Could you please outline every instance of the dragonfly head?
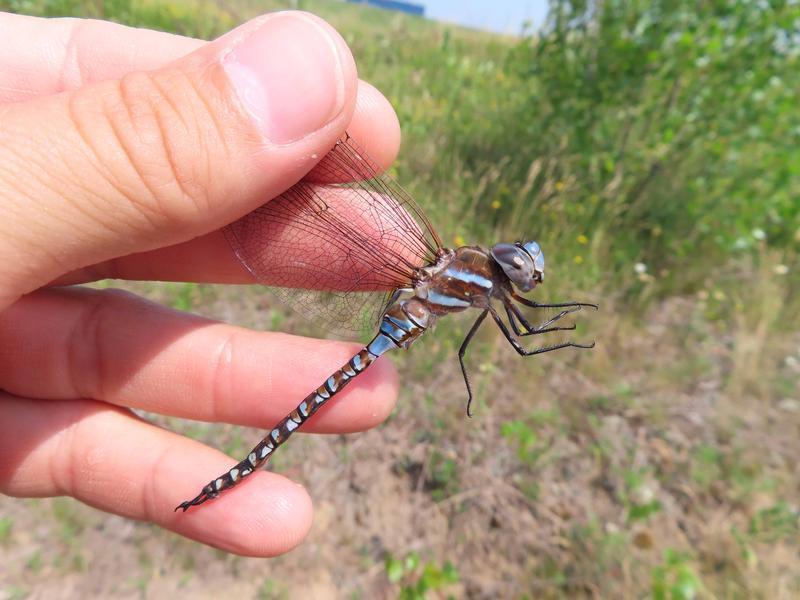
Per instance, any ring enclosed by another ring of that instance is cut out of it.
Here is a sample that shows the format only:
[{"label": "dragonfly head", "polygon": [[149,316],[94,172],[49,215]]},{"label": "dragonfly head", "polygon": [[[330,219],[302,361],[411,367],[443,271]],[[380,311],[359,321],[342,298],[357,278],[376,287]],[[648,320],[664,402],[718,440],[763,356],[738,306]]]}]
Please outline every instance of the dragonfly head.
[{"label": "dragonfly head", "polygon": [[514,244],[502,243],[494,245],[491,250],[491,255],[511,281],[516,288],[523,292],[527,292],[543,281],[544,273],[544,255],[538,243],[533,241],[515,242]]}]

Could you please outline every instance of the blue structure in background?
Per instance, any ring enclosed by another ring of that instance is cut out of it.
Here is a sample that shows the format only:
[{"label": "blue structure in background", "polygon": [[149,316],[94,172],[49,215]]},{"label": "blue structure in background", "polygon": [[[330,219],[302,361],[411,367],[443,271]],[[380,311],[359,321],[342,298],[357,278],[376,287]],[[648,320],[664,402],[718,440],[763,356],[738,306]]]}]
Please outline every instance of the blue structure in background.
[{"label": "blue structure in background", "polygon": [[390,10],[394,10],[424,17],[424,6],[422,5],[396,0],[348,0],[349,3],[365,4],[376,7]]}]

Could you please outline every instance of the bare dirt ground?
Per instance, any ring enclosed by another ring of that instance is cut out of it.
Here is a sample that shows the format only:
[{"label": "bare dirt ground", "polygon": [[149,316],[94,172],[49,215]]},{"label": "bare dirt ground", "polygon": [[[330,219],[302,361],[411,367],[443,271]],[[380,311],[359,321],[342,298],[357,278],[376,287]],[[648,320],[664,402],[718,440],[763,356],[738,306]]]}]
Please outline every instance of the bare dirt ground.
[{"label": "bare dirt ground", "polygon": [[[28,500],[0,498],[1,598],[219,598],[394,598],[420,580],[423,567],[439,568],[449,561],[459,578],[426,597],[486,598],[615,597],[800,598],[798,530],[800,431],[800,335],[791,331],[746,354],[738,332],[719,332],[706,318],[702,301],[677,299],[655,306],[637,322],[614,316],[613,310],[585,316],[599,345],[590,353],[564,352],[524,362],[487,328],[471,358],[479,398],[474,419],[464,417],[463,390],[455,354],[461,322],[443,326],[397,362],[406,379],[396,413],[381,427],[359,435],[295,437],[272,466],[308,487],[317,509],[313,529],[304,544],[284,557],[268,560],[233,557],[155,528],[98,512],[68,499]],[[142,284],[129,287],[173,304],[181,297],[193,310],[241,324],[266,328],[276,319],[257,294],[216,287],[155,287]],[[194,433],[213,446],[248,448],[262,433],[224,425],[200,425],[153,417],[162,424]],[[384,561],[416,552],[422,566],[391,583]],[[754,375],[741,372],[742,355],[760,369]]]}]

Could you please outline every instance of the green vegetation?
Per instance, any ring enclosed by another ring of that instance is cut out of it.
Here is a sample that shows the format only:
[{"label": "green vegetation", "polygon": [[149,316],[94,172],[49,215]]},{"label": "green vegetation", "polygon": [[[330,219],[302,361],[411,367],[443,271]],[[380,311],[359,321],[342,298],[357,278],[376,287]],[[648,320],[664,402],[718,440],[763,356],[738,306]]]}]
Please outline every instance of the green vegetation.
[{"label": "green vegetation", "polygon": [[452,458],[447,457],[438,451],[434,451],[430,459],[428,488],[434,501],[438,501],[453,495],[459,491],[458,476],[459,463]]},{"label": "green vegetation", "polygon": [[691,567],[691,562],[688,556],[668,549],[665,554],[663,563],[653,569],[652,596],[654,600],[691,600],[697,597],[702,588],[700,580]]},{"label": "green vegetation", "polygon": [[[362,77],[376,84],[394,102],[406,139],[395,173],[414,193],[441,226],[447,240],[489,243],[499,239],[534,236],[547,248],[562,288],[589,289],[636,303],[678,292],[704,292],[729,304],[745,302],[741,285],[761,265],[782,282],[777,293],[784,295],[800,278],[797,260],[800,237],[800,115],[794,91],[800,88],[800,54],[796,40],[797,5],[790,2],[751,3],[727,0],[697,6],[693,3],[608,1],[597,6],[581,0],[553,1],[546,34],[526,36],[520,40],[431,26],[419,19],[391,17],[383,12],[322,1],[220,3],[201,1],[166,2],[123,0],[94,4],[79,0],[12,1],[0,3],[0,8],[42,15],[82,14],[199,37],[215,37],[256,12],[295,5],[318,13],[337,25],[354,50]],[[794,312],[798,301],[785,298]]]},{"label": "green vegetation", "polygon": [[[497,36],[327,0],[115,0],[111,2],[10,0],[0,8],[29,14],[92,16],[210,39],[261,11],[292,7],[313,11],[336,25],[352,48],[362,77],[384,91],[398,111],[405,139],[393,173],[422,204],[449,244],[530,237],[540,240],[549,258],[545,297],[597,300],[603,310],[577,319],[599,343],[595,351],[523,362],[485,328],[468,354],[476,396],[474,420],[464,420],[460,377],[454,356],[465,331],[458,319],[444,321],[414,352],[395,358],[405,379],[402,402],[384,433],[299,443],[271,465],[315,487],[312,495],[334,514],[315,525],[313,546],[273,562],[271,574],[255,561],[240,570],[258,573],[249,592],[264,599],[290,596],[299,582],[325,580],[308,566],[314,563],[357,583],[334,582],[355,598],[380,596],[386,585],[405,598],[480,596],[517,597],[787,598],[800,596],[798,429],[800,425],[800,114],[800,5],[796,2],[718,0],[714,2],[553,0],[546,28],[518,38]],[[171,564],[187,590],[195,583],[217,589],[228,559],[144,527],[120,555],[145,556],[118,586],[154,594],[161,563]],[[262,329],[297,329],[297,320],[239,290],[192,284],[141,284],[128,287],[175,308],[219,316]],[[44,579],[51,565],[75,572],[91,570],[90,521],[61,500],[54,502],[51,528],[64,556],[27,551],[17,564]],[[256,436],[229,426],[184,425],[182,431],[238,456]],[[0,543],[13,549],[27,520],[0,518]],[[5,586],[6,596],[23,597],[36,583],[21,576]],[[379,447],[380,461],[362,467]],[[151,560],[155,546],[169,550]],[[390,476],[378,466],[392,461]],[[362,482],[361,469],[375,469]]]},{"label": "green vegetation", "polygon": [[10,539],[12,534],[14,522],[13,518],[7,517],[0,517],[0,544],[6,544]]},{"label": "green vegetation", "polygon": [[451,563],[447,561],[441,568],[432,562],[422,563],[419,553],[411,552],[402,560],[390,557],[385,562],[385,568],[388,580],[392,583],[401,585],[398,597],[402,600],[424,600],[435,597],[444,597],[438,594],[434,596],[428,594],[431,592],[455,584],[459,581],[459,573]]}]

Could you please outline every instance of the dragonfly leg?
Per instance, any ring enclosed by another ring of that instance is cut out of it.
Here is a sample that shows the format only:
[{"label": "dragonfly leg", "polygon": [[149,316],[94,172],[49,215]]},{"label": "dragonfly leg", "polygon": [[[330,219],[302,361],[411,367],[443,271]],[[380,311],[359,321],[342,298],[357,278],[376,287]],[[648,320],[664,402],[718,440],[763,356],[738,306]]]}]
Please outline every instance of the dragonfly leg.
[{"label": "dragonfly leg", "polygon": [[515,300],[526,306],[534,308],[549,308],[588,307],[598,309],[598,305],[590,303],[571,302],[559,303],[539,303],[528,299],[518,294],[514,290],[510,293]]},{"label": "dragonfly leg", "polygon": [[567,347],[584,348],[594,348],[594,342],[587,344],[581,344],[573,342],[568,342],[537,348],[530,350],[526,350],[511,333],[508,328],[502,320],[500,316],[492,307],[488,309],[496,323],[508,341],[517,352],[522,356],[530,356],[548,352]]},{"label": "dragonfly leg", "polygon": [[[576,326],[574,324],[564,327],[550,327],[548,326],[558,321],[566,315],[576,311],[581,307],[573,307],[564,310],[552,318],[536,326],[532,326],[525,318],[517,306],[507,300],[504,304],[507,316],[515,334],[520,337],[547,333],[555,331],[574,330]],[[517,326],[516,319],[522,324],[524,332]]]},{"label": "dragonfly leg", "polygon": [[468,393],[467,412],[468,417],[472,417],[471,406],[473,395],[468,375],[464,361],[464,356],[467,348],[471,340],[486,317],[489,310],[484,310],[474,323],[465,338],[459,350],[458,355],[460,365]]}]

